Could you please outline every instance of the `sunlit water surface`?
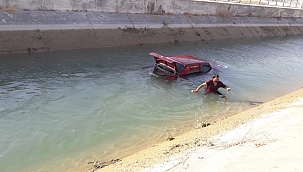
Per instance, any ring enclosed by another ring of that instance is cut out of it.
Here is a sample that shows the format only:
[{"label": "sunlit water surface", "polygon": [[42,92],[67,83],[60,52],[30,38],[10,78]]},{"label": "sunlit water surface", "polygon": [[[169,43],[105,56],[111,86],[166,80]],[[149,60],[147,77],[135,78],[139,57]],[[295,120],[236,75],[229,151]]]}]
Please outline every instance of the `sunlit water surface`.
[{"label": "sunlit water surface", "polygon": [[[193,129],[198,120],[204,121],[225,115],[232,115],[303,87],[303,37],[286,37],[284,38],[258,39],[219,41],[214,41],[206,43],[185,43],[173,45],[163,45],[124,47],[28,54],[0,55],[0,163],[1,171],[9,172],[18,171],[82,171],[87,168],[87,162],[96,159],[102,161],[119,158],[160,141],[164,141],[168,133],[176,135]],[[208,74],[191,75],[172,82],[164,81],[151,76],[154,59],[149,55],[149,51],[165,55],[186,54],[193,55],[220,66]],[[218,97],[213,95],[205,95],[202,90],[197,93],[190,93],[190,89],[195,89],[199,84],[211,78],[213,73],[218,73],[222,81],[232,88],[232,92],[221,91],[228,96],[227,104],[222,103]]]}]

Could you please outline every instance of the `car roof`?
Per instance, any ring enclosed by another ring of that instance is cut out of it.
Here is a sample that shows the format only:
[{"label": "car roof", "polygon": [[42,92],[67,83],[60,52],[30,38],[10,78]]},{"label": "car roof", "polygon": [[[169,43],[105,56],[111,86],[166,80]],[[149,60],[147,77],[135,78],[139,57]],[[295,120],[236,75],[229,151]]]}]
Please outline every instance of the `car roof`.
[{"label": "car roof", "polygon": [[196,64],[209,64],[209,63],[198,58],[193,56],[187,55],[179,55],[166,57],[153,52],[151,53],[150,54],[150,55],[165,61],[170,62],[168,63],[178,62],[185,65]]}]

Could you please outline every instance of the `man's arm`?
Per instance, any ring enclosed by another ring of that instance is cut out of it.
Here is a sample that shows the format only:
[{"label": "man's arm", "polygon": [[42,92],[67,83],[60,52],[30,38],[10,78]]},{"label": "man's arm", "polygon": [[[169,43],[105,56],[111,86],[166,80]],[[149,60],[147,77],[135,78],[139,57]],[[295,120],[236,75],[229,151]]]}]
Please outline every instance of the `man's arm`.
[{"label": "man's arm", "polygon": [[231,88],[224,84],[220,81],[219,81],[222,88],[227,89],[225,90],[230,91],[231,89]]},{"label": "man's arm", "polygon": [[197,92],[203,87],[207,85],[206,82],[201,84],[196,88],[198,89],[192,90],[191,91],[192,93]]},{"label": "man's arm", "polygon": [[227,86],[223,87],[228,91],[229,91],[231,90],[232,89]]}]

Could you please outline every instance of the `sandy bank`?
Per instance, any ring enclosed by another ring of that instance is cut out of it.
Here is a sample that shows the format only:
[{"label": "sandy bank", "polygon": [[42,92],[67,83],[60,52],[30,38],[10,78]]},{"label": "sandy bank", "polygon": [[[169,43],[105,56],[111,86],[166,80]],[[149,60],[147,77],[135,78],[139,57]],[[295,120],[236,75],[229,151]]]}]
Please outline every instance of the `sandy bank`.
[{"label": "sandy bank", "polygon": [[120,161],[114,164],[98,170],[99,171],[242,171],[303,171],[303,152],[301,144],[303,141],[303,135],[299,133],[303,130],[303,87],[297,91],[288,94],[233,116],[223,119],[219,119],[214,123],[207,127],[196,129],[180,136],[171,141],[167,141],[153,146],[147,149],[130,156],[124,158]]}]

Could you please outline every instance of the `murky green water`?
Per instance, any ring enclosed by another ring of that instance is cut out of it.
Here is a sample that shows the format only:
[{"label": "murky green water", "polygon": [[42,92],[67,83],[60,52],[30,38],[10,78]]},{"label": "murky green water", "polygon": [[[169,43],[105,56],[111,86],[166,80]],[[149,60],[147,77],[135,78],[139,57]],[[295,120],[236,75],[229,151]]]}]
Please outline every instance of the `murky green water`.
[{"label": "murky green water", "polygon": [[[103,161],[117,158],[159,141],[165,140],[168,131],[174,135],[193,129],[197,119],[204,120],[221,115],[234,114],[249,108],[261,102],[267,101],[303,87],[303,37],[286,37],[282,38],[217,41],[206,43],[188,43],[172,45],[156,45],[150,46],[118,48],[110,48],[30,54],[0,55],[0,166],[2,171],[9,172],[18,171],[74,171],[86,165],[89,160],[96,159]],[[189,92],[201,83],[211,78],[211,73],[207,75],[193,75],[170,82],[160,80],[151,76],[153,59],[148,52],[156,52],[163,55],[186,54],[193,55],[220,65],[214,72],[219,74],[222,81],[232,88],[232,92],[221,91],[228,96],[228,104],[223,104],[218,97],[211,95],[205,95],[202,90],[195,94]]]}]

